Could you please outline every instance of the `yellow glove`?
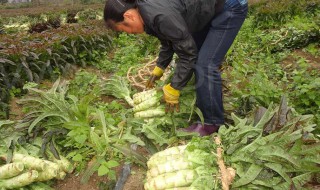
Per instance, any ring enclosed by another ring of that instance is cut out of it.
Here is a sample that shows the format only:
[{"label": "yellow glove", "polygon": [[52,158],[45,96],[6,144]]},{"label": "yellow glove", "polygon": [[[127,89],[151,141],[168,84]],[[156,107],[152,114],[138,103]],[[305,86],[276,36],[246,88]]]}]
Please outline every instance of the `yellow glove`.
[{"label": "yellow glove", "polygon": [[163,87],[164,96],[164,100],[166,103],[166,112],[174,112],[174,109],[176,109],[176,112],[179,112],[179,101],[180,91],[173,88],[170,83]]},{"label": "yellow glove", "polygon": [[164,70],[157,66],[156,66],[153,71],[149,79],[146,84],[146,88],[149,89],[154,87],[155,81],[160,79],[162,77]]}]

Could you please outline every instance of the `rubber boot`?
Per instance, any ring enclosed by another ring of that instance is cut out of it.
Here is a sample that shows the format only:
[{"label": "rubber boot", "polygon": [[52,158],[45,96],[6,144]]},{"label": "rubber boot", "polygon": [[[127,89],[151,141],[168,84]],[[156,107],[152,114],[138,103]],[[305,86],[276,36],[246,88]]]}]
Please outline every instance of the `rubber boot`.
[{"label": "rubber boot", "polygon": [[204,127],[201,123],[195,123],[190,126],[186,128],[178,129],[185,132],[195,132],[200,134],[200,136],[207,136],[212,134],[213,133],[218,131],[219,127],[219,125],[211,124],[213,125],[205,124],[204,123]]},{"label": "rubber boot", "polygon": [[200,136],[207,136],[212,134],[218,131],[220,126],[215,124],[210,124],[212,125],[206,124],[204,124],[204,125],[199,131]]},{"label": "rubber boot", "polygon": [[186,128],[184,128],[178,129],[185,132],[198,132],[199,130],[202,126],[200,123],[195,123],[190,126]]}]

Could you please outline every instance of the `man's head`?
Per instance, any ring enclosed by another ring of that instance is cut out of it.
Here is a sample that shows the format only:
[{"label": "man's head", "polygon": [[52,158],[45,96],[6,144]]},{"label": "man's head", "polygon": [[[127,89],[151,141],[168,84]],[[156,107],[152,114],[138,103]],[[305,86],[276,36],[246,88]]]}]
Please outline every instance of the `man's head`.
[{"label": "man's head", "polygon": [[136,5],[135,0],[108,0],[106,3],[104,11],[104,20],[107,26],[108,27],[116,31],[126,32],[127,33],[134,34],[143,33],[144,31],[144,23]]}]

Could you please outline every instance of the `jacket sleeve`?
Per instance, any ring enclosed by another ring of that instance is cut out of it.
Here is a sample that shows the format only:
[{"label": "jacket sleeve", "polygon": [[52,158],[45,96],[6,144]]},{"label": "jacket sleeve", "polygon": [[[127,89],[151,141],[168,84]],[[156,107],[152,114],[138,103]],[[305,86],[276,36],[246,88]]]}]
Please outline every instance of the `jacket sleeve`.
[{"label": "jacket sleeve", "polygon": [[197,51],[197,47],[191,35],[188,30],[187,26],[183,18],[178,14],[169,15],[162,15],[157,18],[156,23],[161,34],[165,39],[171,43],[172,50],[177,54],[179,58],[176,64],[176,68],[173,77],[171,81],[171,86],[176,89],[181,90],[188,82],[192,76],[194,67],[197,57],[198,52]]},{"label": "jacket sleeve", "polygon": [[164,70],[165,70],[170,63],[172,59],[174,52],[172,46],[172,45],[169,41],[161,40],[161,46],[159,54],[159,57],[157,62],[157,66]]}]

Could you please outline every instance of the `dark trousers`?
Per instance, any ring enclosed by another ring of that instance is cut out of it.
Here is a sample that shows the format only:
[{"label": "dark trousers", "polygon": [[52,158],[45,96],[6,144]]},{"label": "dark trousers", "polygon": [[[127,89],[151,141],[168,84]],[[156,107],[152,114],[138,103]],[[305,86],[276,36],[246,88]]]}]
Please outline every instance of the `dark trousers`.
[{"label": "dark trousers", "polygon": [[226,54],[233,42],[245,19],[247,14],[248,8],[246,0],[227,0],[223,11],[214,17],[210,24],[201,31],[192,35],[198,47],[199,53],[197,62],[195,66],[196,85],[197,103],[197,107],[202,111],[204,118],[204,122],[207,124],[224,124],[224,113],[222,97],[222,83],[220,69],[219,69]]}]

